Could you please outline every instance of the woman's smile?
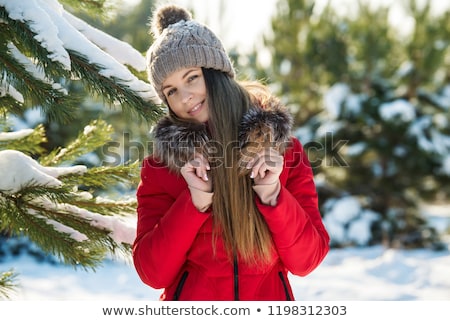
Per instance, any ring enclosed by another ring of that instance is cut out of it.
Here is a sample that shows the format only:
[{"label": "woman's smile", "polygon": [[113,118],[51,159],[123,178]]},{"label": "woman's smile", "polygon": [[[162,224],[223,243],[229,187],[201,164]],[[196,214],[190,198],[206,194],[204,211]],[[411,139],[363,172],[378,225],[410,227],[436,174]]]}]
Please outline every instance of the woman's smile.
[{"label": "woman's smile", "polygon": [[202,101],[202,102],[196,105],[191,109],[187,112],[191,115],[194,116],[199,113],[202,109],[204,101]]}]

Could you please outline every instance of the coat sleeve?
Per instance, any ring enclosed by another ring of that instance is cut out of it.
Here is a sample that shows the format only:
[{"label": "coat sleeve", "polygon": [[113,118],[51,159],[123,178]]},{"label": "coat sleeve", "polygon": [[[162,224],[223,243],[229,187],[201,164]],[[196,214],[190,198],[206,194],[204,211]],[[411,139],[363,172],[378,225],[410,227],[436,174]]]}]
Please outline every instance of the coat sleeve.
[{"label": "coat sleeve", "polygon": [[182,186],[179,195],[172,190],[180,187],[179,179],[174,175],[170,175],[167,169],[149,158],[144,161],[141,171],[141,180],[137,189],[138,214],[136,238],[133,247],[133,261],[139,276],[144,283],[154,288],[163,288],[169,286],[175,279],[184,263],[188,252],[199,230],[208,217],[208,214],[199,212],[194,206],[187,186]]},{"label": "coat sleeve", "polygon": [[318,197],[310,164],[301,144],[297,139],[293,138],[291,149],[285,153],[285,166],[283,175],[287,174],[287,178],[282,179],[282,185],[276,206],[265,205],[257,198],[258,207],[265,219],[272,234],[273,240],[280,258],[288,270],[295,275],[304,276],[310,273],[322,262],[329,250],[329,236],[323,224],[318,207]]}]

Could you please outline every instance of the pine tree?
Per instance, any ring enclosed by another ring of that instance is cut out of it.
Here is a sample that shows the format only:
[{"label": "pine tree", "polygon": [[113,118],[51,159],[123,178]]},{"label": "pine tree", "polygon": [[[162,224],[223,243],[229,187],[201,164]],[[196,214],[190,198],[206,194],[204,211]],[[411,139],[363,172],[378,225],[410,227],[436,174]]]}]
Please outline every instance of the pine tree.
[{"label": "pine tree", "polygon": [[[304,143],[317,177],[322,211],[326,220],[334,201],[347,196],[357,197],[362,207],[380,215],[373,225],[372,243],[386,242],[388,246],[435,246],[440,244],[435,230],[429,226],[419,210],[420,202],[424,200],[448,199],[450,146],[450,76],[449,72],[450,42],[449,11],[432,14],[430,2],[409,1],[404,4],[405,15],[415,23],[412,31],[406,36],[388,22],[389,7],[371,8],[369,2],[359,1],[355,7],[357,15],[339,15],[329,2],[322,12],[317,12],[313,1],[280,0],[278,10],[272,21],[273,35],[266,38],[266,45],[272,52],[273,62],[266,70],[267,76],[275,84],[280,83],[279,92],[296,115],[297,134]],[[335,246],[352,244],[352,239],[347,241]]]},{"label": "pine tree", "polygon": [[336,82],[343,77],[347,67],[345,58],[347,54],[345,44],[340,34],[336,32],[337,22],[330,7],[326,8],[318,21],[315,11],[315,2],[311,0],[282,0],[277,2],[277,10],[272,20],[272,33],[264,38],[265,47],[269,50],[272,58],[270,65],[266,70],[266,77],[286,101],[294,115],[296,125],[302,124],[321,110],[320,104],[323,93],[323,85]]},{"label": "pine tree", "polygon": [[[76,165],[81,157],[92,152],[111,140],[113,128],[101,119],[91,120],[67,146],[55,148],[49,151],[44,147],[47,140],[44,125],[38,125],[34,128],[12,131],[7,118],[11,115],[22,115],[26,110],[38,109],[51,121],[63,127],[65,123],[76,121],[73,116],[83,99],[74,88],[73,84],[79,84],[93,96],[102,98],[107,106],[120,106],[125,114],[152,123],[162,114],[162,109],[150,85],[134,74],[145,70],[145,62],[141,54],[126,43],[118,40],[89,25],[69,12],[61,3],[72,9],[86,10],[92,14],[104,14],[105,1],[39,0],[31,1],[0,0],[0,112],[3,118],[0,124],[0,171],[2,179],[0,186],[0,230],[10,235],[27,237],[44,251],[55,256],[65,264],[95,270],[108,255],[123,253],[128,255],[133,238],[134,228],[127,225],[127,216],[135,214],[135,197],[111,198],[109,192],[114,186],[125,187],[137,186],[139,166],[138,162],[122,164],[114,167]],[[0,295],[7,296],[8,290],[16,284],[13,271],[0,273]]]}]

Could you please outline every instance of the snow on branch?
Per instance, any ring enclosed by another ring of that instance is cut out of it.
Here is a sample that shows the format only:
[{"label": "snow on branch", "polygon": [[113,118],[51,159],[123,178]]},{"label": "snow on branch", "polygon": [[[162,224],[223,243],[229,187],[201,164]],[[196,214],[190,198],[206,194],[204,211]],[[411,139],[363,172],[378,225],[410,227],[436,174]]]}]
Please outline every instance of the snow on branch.
[{"label": "snow on branch", "polygon": [[80,165],[68,167],[47,167],[40,165],[37,161],[26,155],[18,151],[12,150],[4,150],[0,152],[0,177],[3,177],[0,181],[0,191],[4,193],[16,193],[24,187],[33,183],[33,185],[51,187],[58,187],[63,184],[57,178],[58,176],[73,173],[77,173],[81,174],[87,170],[85,166]]},{"label": "snow on branch", "polygon": [[[134,222],[127,221],[118,216],[106,216],[66,203],[55,203],[42,198],[37,200],[40,204],[42,206],[49,210],[53,210],[62,213],[69,213],[84,220],[89,222],[92,227],[106,230],[110,232],[109,235],[117,244],[132,244],[135,238],[136,228],[135,230]],[[69,232],[76,241],[83,241],[85,240],[83,235],[75,232],[76,231],[62,224],[56,225],[55,221],[50,223],[59,231],[65,233]]]},{"label": "snow on branch", "polygon": [[49,58],[53,61],[61,63],[69,71],[71,67],[70,57],[69,54],[64,47],[64,44],[58,36],[59,30],[47,12],[43,9],[41,5],[43,1],[37,0],[23,0],[19,1],[15,0],[0,0],[0,6],[5,7],[10,19],[20,21],[26,23],[34,33],[36,33],[35,39],[39,41],[43,47],[47,49],[49,53]]},{"label": "snow on branch", "polygon": [[[120,83],[127,86],[131,90],[137,93],[145,100],[153,100],[157,101],[157,96],[150,84],[139,79],[134,75],[121,63],[88,39],[85,35],[75,28],[66,18],[71,16],[67,13],[63,15],[64,10],[61,5],[59,12],[55,11],[51,5],[45,0],[40,0],[39,2],[42,8],[46,11],[50,18],[57,27],[59,31],[58,35],[64,44],[65,49],[76,52],[85,57],[90,64],[101,66],[100,74],[105,77],[111,79],[115,79]],[[99,43],[100,33],[97,33],[95,38]],[[70,20],[75,23],[74,19]],[[106,39],[103,43],[106,43]]]},{"label": "snow on branch", "polygon": [[120,63],[131,66],[138,71],[145,71],[146,67],[146,61],[142,54],[129,44],[111,36],[100,30],[88,24],[79,18],[66,11],[63,11],[62,16],[81,33],[100,48],[116,59]]},{"label": "snow on branch", "polygon": [[3,80],[0,80],[0,97],[3,97],[7,95],[11,97],[16,101],[23,104],[25,100],[24,99],[23,95],[12,86],[5,81],[5,79],[1,79]]},{"label": "snow on branch", "polygon": [[21,139],[30,135],[35,131],[32,129],[23,129],[13,132],[0,132],[0,141],[5,141],[16,140]]},{"label": "snow on branch", "polygon": [[[0,192],[11,195],[19,192],[28,186],[39,186],[49,188],[57,188],[62,187],[63,183],[57,179],[60,175],[75,174],[82,174],[86,172],[86,167],[81,165],[66,167],[48,167],[40,165],[37,161],[26,155],[18,151],[12,150],[4,150],[0,152],[0,178]],[[46,197],[37,197],[29,201],[42,209],[61,213],[70,214],[83,220],[95,228],[108,231],[111,238],[115,242],[119,244],[132,244],[135,237],[135,228],[133,224],[118,216],[113,215],[109,216],[102,215],[79,207],[71,204],[56,202]],[[87,236],[73,228],[53,219],[45,217],[37,211],[29,208],[28,213],[45,220],[47,224],[52,225],[55,230],[67,234],[77,242],[81,242],[87,240]]]},{"label": "snow on branch", "polygon": [[35,79],[43,82],[49,85],[54,89],[60,91],[64,95],[68,94],[67,90],[60,84],[55,82],[51,79],[46,76],[43,70],[33,63],[29,58],[19,51],[17,47],[14,44],[10,43],[8,45],[8,49],[13,58],[22,65],[28,73],[32,75]]}]

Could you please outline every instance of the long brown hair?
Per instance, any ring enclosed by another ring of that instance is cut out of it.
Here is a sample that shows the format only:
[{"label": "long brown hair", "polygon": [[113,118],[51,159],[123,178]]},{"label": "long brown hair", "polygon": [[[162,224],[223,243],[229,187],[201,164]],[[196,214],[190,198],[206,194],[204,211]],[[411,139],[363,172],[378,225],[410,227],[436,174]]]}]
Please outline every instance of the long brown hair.
[{"label": "long brown hair", "polygon": [[208,156],[211,167],[211,173],[214,195],[212,205],[212,210],[215,226],[213,239],[216,243],[219,228],[223,239],[225,247],[231,259],[235,254],[249,264],[257,265],[269,261],[271,255],[272,239],[267,225],[255,204],[251,178],[247,175],[239,175],[239,146],[238,142],[239,127],[243,114],[251,107],[252,97],[244,84],[237,81],[221,72],[210,69],[203,69],[208,96],[209,114],[208,126],[210,131],[212,144],[209,148],[210,152]]}]

